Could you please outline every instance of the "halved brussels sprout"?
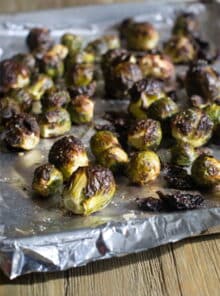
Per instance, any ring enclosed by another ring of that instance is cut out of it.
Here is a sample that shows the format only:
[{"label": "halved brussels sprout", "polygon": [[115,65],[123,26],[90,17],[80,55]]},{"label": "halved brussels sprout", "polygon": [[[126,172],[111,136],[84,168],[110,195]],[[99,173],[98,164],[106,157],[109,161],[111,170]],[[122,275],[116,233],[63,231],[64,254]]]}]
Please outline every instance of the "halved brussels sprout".
[{"label": "halved brussels sprout", "polygon": [[70,131],[71,127],[71,120],[70,115],[66,109],[59,107],[51,107],[43,112],[40,116],[39,122],[40,130],[40,134],[42,138],[51,138],[63,135],[69,131]]},{"label": "halved brussels sprout", "polygon": [[191,144],[194,147],[199,147],[207,143],[210,138],[211,138],[213,129],[213,123],[209,117],[206,113],[199,109],[188,109],[175,114],[171,122],[172,136],[176,139],[185,143]]},{"label": "halved brussels sprout", "polygon": [[16,115],[10,119],[5,128],[4,142],[5,142],[8,148],[17,149],[28,150],[32,150],[39,143],[40,137],[40,131],[39,126],[36,120],[33,116],[23,113],[19,113],[21,114]]},{"label": "halved brussels sprout", "polygon": [[84,95],[80,95],[72,99],[71,100],[68,106],[68,110],[70,114],[72,122],[76,124],[82,124],[91,122],[93,120],[94,110],[94,102],[89,97]]},{"label": "halved brussels sprout", "polygon": [[174,35],[190,35],[188,34],[194,35],[198,33],[199,23],[197,17],[194,13],[190,12],[184,12],[177,16],[173,27],[172,32]]},{"label": "halved brussels sprout", "polygon": [[42,98],[42,105],[44,109],[46,109],[52,107],[66,107],[70,100],[70,96],[68,91],[64,90],[60,90],[55,88],[51,88],[46,92]]},{"label": "halved brussels sprout", "polygon": [[40,100],[46,91],[53,87],[54,85],[53,80],[48,76],[44,74],[39,74],[34,80],[31,84],[27,89],[30,94],[32,95],[34,101],[35,100]]},{"label": "halved brussels sprout", "polygon": [[137,119],[145,119],[148,117],[147,114],[147,110],[151,104],[165,96],[165,94],[163,90],[161,82],[159,80],[151,79],[147,79],[145,78],[135,83],[131,89],[130,88],[130,92],[131,100],[128,109],[129,113],[132,114],[133,117]]},{"label": "halved brussels sprout", "polygon": [[32,189],[38,194],[44,197],[46,197],[57,194],[62,192],[63,178],[63,177],[60,171],[55,168],[55,166],[49,163],[46,163],[36,168],[34,172],[34,175],[32,183]]},{"label": "halved brussels sprout", "polygon": [[62,172],[65,181],[66,180],[71,176],[71,174],[74,172],[80,167],[87,166],[89,162],[87,155],[87,153],[81,141],[75,137],[73,136],[65,136],[54,143],[51,148],[49,154],[49,162],[53,164]]},{"label": "halved brussels sprout", "polygon": [[110,170],[106,168],[99,166],[89,166],[80,168],[72,174],[68,183],[64,189],[63,194],[63,200],[65,208],[75,214],[88,215],[101,210],[108,205],[114,196],[116,190],[116,186],[114,178]]},{"label": "halved brussels sprout", "polygon": [[200,155],[193,163],[191,172],[194,179],[197,183],[199,185],[203,187],[206,186],[211,186],[220,184],[220,161],[217,159],[211,156],[205,155]]},{"label": "halved brussels sprout", "polygon": [[178,142],[176,145],[171,148],[171,159],[172,163],[177,165],[180,166],[190,166],[193,162],[198,156],[198,153],[194,147],[188,143]]},{"label": "halved brussels sprout", "polygon": [[50,31],[46,28],[34,28],[30,30],[27,36],[26,41],[27,45],[31,51],[36,51],[47,50],[53,45],[53,41],[51,35],[50,36]]},{"label": "halved brussels sprout", "polygon": [[160,99],[153,103],[152,103],[147,112],[149,116],[150,117],[156,120],[162,121],[166,120],[170,118],[179,111],[179,107],[178,106],[171,98],[166,96],[166,97]]},{"label": "halved brussels sprout", "polygon": [[132,156],[128,167],[128,176],[131,183],[143,186],[152,181],[153,181],[159,176],[160,172],[160,162],[159,158],[155,152],[149,150],[136,153]]},{"label": "halved brussels sprout", "polygon": [[144,119],[146,120],[141,120],[134,124],[128,133],[128,145],[138,150],[143,151],[141,150],[151,149],[155,150],[159,146],[162,139],[162,132],[160,122],[150,119]]},{"label": "halved brussels sprout", "polygon": [[70,33],[65,33],[61,38],[61,43],[68,48],[69,52],[73,53],[75,52],[79,52],[82,48],[83,44],[83,40],[82,40],[81,36]]}]

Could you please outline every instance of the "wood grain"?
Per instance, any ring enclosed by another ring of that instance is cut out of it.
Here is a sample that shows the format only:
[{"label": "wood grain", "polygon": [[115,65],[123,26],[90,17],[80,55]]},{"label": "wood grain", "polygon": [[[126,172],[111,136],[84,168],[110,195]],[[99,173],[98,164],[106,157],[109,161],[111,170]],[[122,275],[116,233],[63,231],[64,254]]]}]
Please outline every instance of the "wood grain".
[{"label": "wood grain", "polygon": [[177,243],[164,246],[141,253],[119,258],[95,262],[84,267],[72,269],[68,271],[64,272],[44,274],[33,274],[24,276],[13,281],[9,281],[4,275],[0,273],[0,296],[7,296],[81,296],[140,296],[144,295],[151,296],[219,296],[220,292],[220,234],[216,234],[208,236],[192,238]]}]

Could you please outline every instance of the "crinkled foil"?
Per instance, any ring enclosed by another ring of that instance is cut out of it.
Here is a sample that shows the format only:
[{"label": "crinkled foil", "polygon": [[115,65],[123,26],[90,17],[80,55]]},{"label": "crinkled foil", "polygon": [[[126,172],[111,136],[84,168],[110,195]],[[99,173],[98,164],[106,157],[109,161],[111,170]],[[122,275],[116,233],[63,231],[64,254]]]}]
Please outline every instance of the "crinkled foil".
[{"label": "crinkled foil", "polygon": [[[0,153],[0,267],[11,279],[26,273],[64,270],[69,268],[87,264],[88,262],[141,251],[170,242],[174,242],[189,236],[200,233],[207,228],[220,224],[220,200],[215,196],[208,197],[204,206],[198,210],[182,212],[151,214],[138,210],[135,203],[135,199],[150,195],[161,186],[160,180],[156,183],[143,188],[128,186],[128,182],[125,177],[119,180],[117,195],[109,206],[104,210],[89,217],[69,216],[60,208],[60,196],[55,196],[48,200],[35,199],[32,195],[30,186],[34,170],[39,164],[47,161],[47,155],[53,140],[42,140],[38,148],[33,151],[15,154],[3,152]],[[104,32],[111,31],[115,23],[128,16],[134,16],[139,20],[144,19],[154,23],[166,38],[167,37],[174,17],[177,11],[186,9],[198,13],[201,19],[204,35],[216,44],[216,36],[218,36],[220,23],[218,17],[220,13],[220,7],[216,4],[206,6],[202,4],[168,4],[152,5],[144,3],[140,4],[127,4],[89,7],[40,12],[10,16],[6,15],[0,16],[1,58],[9,56],[16,52],[25,50],[24,39],[29,28],[38,25],[49,27],[56,38],[66,31],[71,31],[91,38]],[[103,101],[98,99],[96,103],[97,108],[96,121],[100,122],[101,114],[106,110],[119,108],[119,103],[122,107],[126,104],[122,102]],[[86,127],[73,127],[71,133],[80,138],[88,148],[89,137],[95,132],[91,125]]]}]

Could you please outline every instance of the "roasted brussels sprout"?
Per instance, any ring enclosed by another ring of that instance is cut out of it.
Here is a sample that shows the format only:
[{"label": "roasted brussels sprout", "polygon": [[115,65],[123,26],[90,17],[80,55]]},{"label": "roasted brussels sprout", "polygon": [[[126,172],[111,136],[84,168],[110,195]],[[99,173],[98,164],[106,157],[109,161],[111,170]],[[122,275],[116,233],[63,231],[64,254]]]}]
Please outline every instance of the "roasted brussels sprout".
[{"label": "roasted brussels sprout", "polygon": [[72,85],[78,87],[87,86],[93,81],[94,75],[94,66],[91,64],[75,64],[70,70],[67,74],[67,81],[68,85]]},{"label": "roasted brussels sprout", "polygon": [[155,28],[154,29],[153,25],[147,22],[133,22],[132,24],[131,22],[127,28],[127,31],[125,35],[126,44],[128,49],[133,50],[142,51],[154,49],[157,45],[159,40],[159,34]]},{"label": "roasted brussels sprout", "polygon": [[128,109],[129,113],[132,114],[133,117],[137,119],[146,119],[147,117],[147,110],[152,103],[164,97],[165,95],[160,81],[153,79],[147,79],[145,78],[135,83],[131,89],[130,88],[130,92],[131,100]]},{"label": "roasted brussels sprout", "polygon": [[35,118],[35,117],[32,116],[28,114],[21,113],[19,114],[14,116],[10,119],[5,128],[4,142],[6,143],[7,147],[12,149],[31,150],[39,143],[40,137],[40,131],[39,126]]},{"label": "roasted brussels sprout", "polygon": [[194,13],[190,12],[183,12],[185,13],[181,13],[176,19],[173,28],[172,33],[175,35],[190,35],[188,34],[194,35],[198,33],[199,25],[197,17]]},{"label": "roasted brussels sprout", "polygon": [[68,91],[64,90],[60,90],[55,88],[52,88],[47,91],[42,98],[42,104],[44,109],[46,109],[52,107],[66,107],[70,100],[70,96]]},{"label": "roasted brussels sprout", "polygon": [[36,168],[34,172],[34,175],[32,183],[32,189],[38,194],[44,197],[48,197],[49,196],[54,195],[57,193],[62,193],[63,177],[60,171],[55,168],[55,166],[49,163],[46,163]]},{"label": "roasted brussels sprout", "polygon": [[93,120],[94,110],[94,102],[89,97],[84,95],[80,95],[72,99],[71,100],[68,106],[68,110],[70,114],[72,122],[76,124],[82,124],[91,122]]},{"label": "roasted brussels sprout", "polygon": [[166,96],[167,97],[161,98],[162,99],[156,101],[149,107],[148,112],[149,117],[150,117],[156,120],[162,121],[166,120],[170,118],[179,111],[179,109],[177,105],[171,98]]},{"label": "roasted brussels sprout", "polygon": [[205,109],[206,114],[207,114],[213,122],[215,126],[215,127],[220,124],[220,105],[214,104],[212,104],[208,106]]},{"label": "roasted brussels sprout", "polygon": [[144,77],[150,77],[163,80],[170,80],[174,78],[175,74],[175,68],[170,58],[169,57],[162,54],[158,54],[146,53],[148,54],[140,55],[138,58],[138,63],[142,72]]},{"label": "roasted brussels sprout", "polygon": [[159,146],[162,139],[162,132],[160,122],[150,119],[144,119],[146,120],[141,120],[134,124],[131,128],[128,133],[128,145],[140,151],[148,149],[152,149],[154,150]]},{"label": "roasted brussels sprout", "polygon": [[14,116],[20,113],[21,113],[21,107],[18,102],[14,99],[10,97],[5,97],[1,99],[0,100],[0,125],[4,125],[3,126]]},{"label": "roasted brussels sprout", "polygon": [[204,99],[200,102],[199,106],[203,107],[212,102],[219,99],[220,97],[220,75],[210,66],[204,61],[200,60],[192,64],[188,71],[186,75],[185,84],[187,92],[189,96],[197,95]]},{"label": "roasted brussels sprout", "polygon": [[197,52],[195,44],[192,38],[185,36],[172,36],[170,40],[167,41],[164,45],[164,53],[170,57],[174,64],[185,64],[189,63],[195,59],[197,55]]},{"label": "roasted brussels sprout", "polygon": [[194,147],[199,147],[203,145],[208,142],[212,135],[213,123],[209,117],[209,116],[205,114],[202,110],[198,109],[188,109],[175,114],[171,122],[172,136],[176,139],[185,143],[191,144]]},{"label": "roasted brussels sprout", "polygon": [[96,132],[91,138],[90,141],[90,145],[92,153],[98,158],[99,155],[110,148],[120,145],[116,136],[111,132],[106,130]]},{"label": "roasted brussels sprout", "polygon": [[199,185],[203,187],[206,186],[211,186],[220,184],[220,161],[217,159],[211,156],[205,155],[200,155],[193,163],[191,172],[194,179],[197,183]]},{"label": "roasted brussels sprout", "polygon": [[42,138],[50,138],[59,136],[63,135],[71,129],[71,120],[70,115],[66,109],[59,107],[51,107],[40,115],[39,123],[40,129],[40,134]]},{"label": "roasted brussels sprout", "polygon": [[51,35],[50,36],[50,31],[46,28],[34,28],[32,29],[31,29],[27,36],[27,38],[26,40],[28,48],[32,51],[38,51],[47,50],[53,45],[53,41]]},{"label": "roasted brussels sprout", "polygon": [[132,184],[143,185],[145,185],[151,181],[153,181],[159,176],[160,172],[160,162],[159,158],[155,152],[148,150],[146,151],[138,152],[132,156],[128,167],[128,175],[129,179]]},{"label": "roasted brussels sprout", "polygon": [[46,91],[53,87],[54,86],[53,81],[50,77],[44,74],[39,74],[34,80],[31,85],[27,89],[30,94],[32,95],[34,101],[35,100],[40,100]]},{"label": "roasted brussels sprout", "polygon": [[30,74],[28,70],[25,66],[18,62],[12,59],[8,59],[0,62],[0,91],[2,92],[6,92],[12,89],[22,88],[28,85],[30,81]]},{"label": "roasted brussels sprout", "polygon": [[75,97],[79,95],[86,95],[90,97],[91,97],[95,94],[97,83],[96,85],[96,81],[92,81],[91,83],[85,86],[78,87],[76,86],[69,86],[68,89],[69,92],[71,97]]},{"label": "roasted brussels sprout", "polygon": [[178,142],[175,146],[172,147],[171,152],[171,160],[173,164],[180,166],[190,166],[193,162],[198,156],[198,153],[195,148],[191,145],[187,143],[182,142]]},{"label": "roasted brussels sprout", "polygon": [[64,189],[63,194],[63,200],[65,208],[75,214],[89,215],[102,209],[107,206],[112,199],[114,195],[116,190],[116,186],[114,178],[110,170],[106,168],[99,166],[80,167],[76,172],[74,172],[70,178],[68,183]]},{"label": "roasted brussels sprout", "polygon": [[89,52],[85,50],[82,50],[78,52],[69,52],[69,54],[66,60],[65,64],[67,69],[69,69],[71,65],[72,66],[76,64],[93,64],[95,62],[96,58],[93,52]]},{"label": "roasted brussels sprout", "polygon": [[37,71],[36,59],[35,58],[31,53],[20,53],[15,55],[11,58],[14,60],[20,63],[26,67],[28,69],[30,73],[33,73]]},{"label": "roasted brussels sprout", "polygon": [[33,99],[31,95],[26,88],[22,88],[13,90],[9,93],[10,97],[12,97],[12,98],[17,101],[20,106],[22,111],[25,112],[30,112],[32,107],[32,99]]},{"label": "roasted brussels sprout", "polygon": [[78,52],[82,49],[83,43],[83,42],[82,38],[78,35],[77,35],[70,33],[65,33],[61,38],[61,43],[68,48],[69,52],[73,53],[74,52]]},{"label": "roasted brussels sprout", "polygon": [[134,23],[134,19],[130,18],[127,18],[125,19],[119,24],[118,29],[120,34],[120,38],[123,39],[125,39],[128,33],[128,31],[130,27]]},{"label": "roasted brussels sprout", "polygon": [[81,141],[75,137],[73,136],[65,136],[54,143],[51,148],[49,154],[49,162],[55,165],[62,173],[65,180],[67,180],[71,175],[74,172],[80,167],[87,166],[89,161],[88,160],[87,154],[85,149]]},{"label": "roasted brussels sprout", "polygon": [[42,72],[53,78],[62,77],[64,73],[64,64],[63,60],[64,60],[68,53],[68,49],[64,45],[58,44],[54,46],[48,51],[46,52],[45,53],[39,61],[40,68],[41,72]]}]

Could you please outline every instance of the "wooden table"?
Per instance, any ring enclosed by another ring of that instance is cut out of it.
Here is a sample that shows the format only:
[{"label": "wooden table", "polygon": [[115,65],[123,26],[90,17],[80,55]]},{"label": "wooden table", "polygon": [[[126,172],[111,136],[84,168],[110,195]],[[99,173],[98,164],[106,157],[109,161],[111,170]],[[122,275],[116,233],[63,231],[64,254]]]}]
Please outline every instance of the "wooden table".
[{"label": "wooden table", "polygon": [[72,269],[64,272],[45,274],[33,274],[24,276],[10,282],[1,272],[0,275],[0,295],[3,296],[146,296],[207,296],[220,296],[220,228],[215,228],[210,235],[191,238],[174,244],[170,244],[137,254],[131,255],[124,257],[100,261],[92,263],[84,267]]}]

